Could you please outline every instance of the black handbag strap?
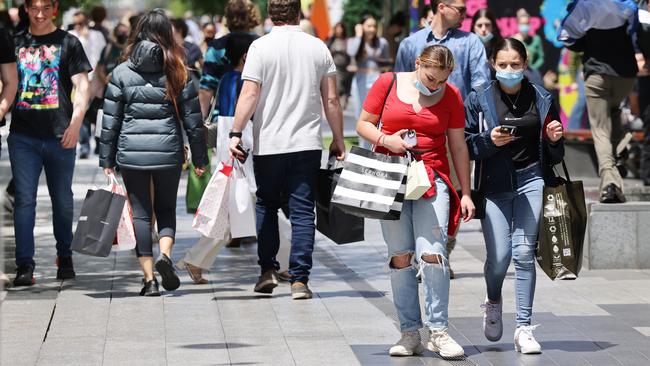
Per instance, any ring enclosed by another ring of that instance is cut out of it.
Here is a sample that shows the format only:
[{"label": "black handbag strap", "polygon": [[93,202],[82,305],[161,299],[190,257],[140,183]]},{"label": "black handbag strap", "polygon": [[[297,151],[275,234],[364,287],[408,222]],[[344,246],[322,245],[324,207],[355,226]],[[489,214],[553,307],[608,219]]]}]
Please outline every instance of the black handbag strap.
[{"label": "black handbag strap", "polygon": [[389,87],[385,96],[381,111],[380,112],[377,128],[381,127],[379,126],[381,122],[383,113],[388,97],[389,97],[393,87],[396,82],[396,73],[394,72],[391,74],[393,75],[391,83]]},{"label": "black handbag strap", "polygon": [[[562,167],[565,175],[564,179],[568,182],[571,182],[570,173],[569,175],[568,169],[566,165],[564,158],[562,161]],[[556,176],[559,175],[555,169],[555,166],[553,166],[553,170],[556,172]]]}]

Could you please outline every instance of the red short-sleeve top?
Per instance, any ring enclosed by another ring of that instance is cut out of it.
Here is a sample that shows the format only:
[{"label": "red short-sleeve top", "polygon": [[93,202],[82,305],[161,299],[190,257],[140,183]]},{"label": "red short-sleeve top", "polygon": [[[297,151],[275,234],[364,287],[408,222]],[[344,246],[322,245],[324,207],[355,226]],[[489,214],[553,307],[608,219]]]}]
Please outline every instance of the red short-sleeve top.
[{"label": "red short-sleeve top", "polygon": [[[431,106],[422,108],[419,112],[415,111],[412,105],[404,102],[398,98],[396,88],[397,81],[388,94],[393,78],[393,73],[386,73],[381,75],[371,88],[365,100],[363,109],[369,113],[377,115],[381,114],[382,132],[388,135],[403,129],[415,129],[417,136],[417,145],[415,149],[426,153],[414,155],[415,159],[424,161],[427,168],[432,185],[431,189],[425,193],[424,198],[429,198],[435,196],[435,187],[434,180],[436,174],[442,178],[450,188],[450,220],[448,230],[449,234],[454,234],[460,219],[460,201],[450,180],[450,170],[446,152],[446,129],[465,128],[465,119],[464,106],[460,92],[456,87],[448,83],[445,84],[444,94],[439,102]],[[377,147],[376,152],[394,155],[385,148]]]}]

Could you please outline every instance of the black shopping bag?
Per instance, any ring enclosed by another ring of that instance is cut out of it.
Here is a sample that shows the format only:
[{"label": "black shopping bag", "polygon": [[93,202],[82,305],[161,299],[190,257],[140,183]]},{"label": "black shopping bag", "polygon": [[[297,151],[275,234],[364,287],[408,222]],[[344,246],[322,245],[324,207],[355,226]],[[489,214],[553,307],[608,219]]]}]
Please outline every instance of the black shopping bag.
[{"label": "black shopping bag", "polygon": [[330,164],[327,169],[321,169],[319,173],[316,192],[316,198],[317,230],[338,244],[345,244],[364,240],[364,218],[352,215],[345,212],[339,208],[331,204],[332,195],[341,172],[342,168],[336,169],[332,169]]},{"label": "black shopping bag", "polygon": [[74,251],[92,256],[107,257],[110,253],[120,220],[126,199],[124,196],[101,189],[96,190],[88,190],[81,211],[77,226],[71,246]]},{"label": "black shopping bag", "polygon": [[585,237],[587,218],[587,212],[582,181],[571,181],[564,160],[562,163],[566,178],[557,177],[559,184],[554,187],[546,186],[543,191],[543,206],[538,237],[537,250],[537,262],[545,273],[552,279],[576,279],[582,266],[583,245]]}]

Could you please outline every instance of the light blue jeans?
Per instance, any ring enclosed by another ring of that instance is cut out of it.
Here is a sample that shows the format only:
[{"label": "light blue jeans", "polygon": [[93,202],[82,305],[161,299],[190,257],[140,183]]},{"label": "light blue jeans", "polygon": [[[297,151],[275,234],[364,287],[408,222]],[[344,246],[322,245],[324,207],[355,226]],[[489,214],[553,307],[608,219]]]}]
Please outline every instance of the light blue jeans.
[{"label": "light blue jeans", "polygon": [[536,280],[535,255],[535,248],[539,227],[544,183],[540,166],[537,164],[516,172],[517,186],[517,191],[492,194],[486,195],[486,216],[481,222],[486,248],[487,255],[484,267],[488,298],[493,301],[500,301],[503,282],[512,258],[515,269],[515,286],[517,315],[516,320],[518,325],[530,325]]},{"label": "light blue jeans", "polygon": [[[420,273],[424,287],[425,305],[425,325],[431,329],[447,328],[448,322],[449,285],[450,281],[446,249],[448,220],[450,207],[449,188],[438,176],[435,181],[437,194],[430,199],[404,200],[400,221],[381,221],[382,232],[388,247],[388,254],[394,303],[399,317],[401,332],[412,331],[422,328],[422,322],[416,274]],[[400,269],[393,268],[390,264],[392,257],[410,253],[413,259],[410,266]],[[428,263],[421,258],[427,255],[439,255],[439,263]]]}]

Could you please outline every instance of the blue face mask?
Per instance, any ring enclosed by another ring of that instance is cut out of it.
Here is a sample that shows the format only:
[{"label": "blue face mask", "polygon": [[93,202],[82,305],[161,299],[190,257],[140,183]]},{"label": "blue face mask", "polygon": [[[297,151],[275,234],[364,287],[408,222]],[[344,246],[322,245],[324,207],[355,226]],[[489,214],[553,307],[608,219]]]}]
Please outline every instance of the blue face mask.
[{"label": "blue face mask", "polygon": [[478,35],[481,40],[483,44],[487,44],[489,42],[494,38],[494,34],[490,32],[485,35],[486,36]]},{"label": "blue face mask", "polygon": [[435,95],[439,93],[442,89],[442,87],[438,88],[434,90],[431,90],[424,85],[420,80],[419,77],[416,71],[416,78],[415,83],[414,83],[417,90],[423,95],[427,97],[430,97]]},{"label": "blue face mask", "polygon": [[520,24],[519,27],[519,32],[527,35],[529,31],[529,25],[525,24]]},{"label": "blue face mask", "polygon": [[496,70],[496,77],[499,82],[504,86],[508,88],[512,88],[520,84],[523,79],[523,70],[511,72],[503,70]]}]

